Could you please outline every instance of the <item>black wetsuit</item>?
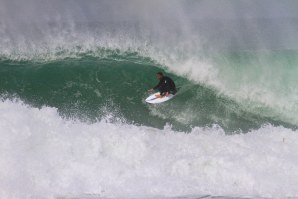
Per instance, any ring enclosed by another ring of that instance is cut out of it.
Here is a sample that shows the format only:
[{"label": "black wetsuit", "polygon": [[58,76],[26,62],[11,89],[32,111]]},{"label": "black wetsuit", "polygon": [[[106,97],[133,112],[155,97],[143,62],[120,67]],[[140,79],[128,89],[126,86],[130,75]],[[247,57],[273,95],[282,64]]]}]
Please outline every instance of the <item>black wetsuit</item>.
[{"label": "black wetsuit", "polygon": [[155,90],[159,90],[161,95],[163,96],[167,92],[171,93],[172,94],[176,94],[177,91],[176,88],[174,81],[170,78],[166,76],[163,76],[163,77],[160,81],[158,85],[153,88]]}]

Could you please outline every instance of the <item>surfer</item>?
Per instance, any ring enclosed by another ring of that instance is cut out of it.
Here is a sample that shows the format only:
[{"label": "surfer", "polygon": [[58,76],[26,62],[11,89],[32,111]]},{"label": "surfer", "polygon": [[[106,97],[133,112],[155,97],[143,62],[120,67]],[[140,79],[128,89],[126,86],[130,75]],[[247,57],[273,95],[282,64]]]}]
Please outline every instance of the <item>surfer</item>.
[{"label": "surfer", "polygon": [[155,96],[159,98],[170,95],[171,94],[175,95],[177,91],[174,81],[170,78],[166,76],[164,76],[162,72],[158,72],[157,74],[156,72],[156,76],[159,81],[158,85],[157,85],[147,91],[151,92],[155,90],[157,90],[161,93],[158,95]]}]

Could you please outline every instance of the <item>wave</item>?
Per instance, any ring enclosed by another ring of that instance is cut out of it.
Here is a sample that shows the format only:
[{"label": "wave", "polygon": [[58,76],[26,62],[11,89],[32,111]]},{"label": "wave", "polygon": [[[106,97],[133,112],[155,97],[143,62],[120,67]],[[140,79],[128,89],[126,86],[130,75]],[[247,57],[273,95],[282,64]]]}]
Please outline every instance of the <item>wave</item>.
[{"label": "wave", "polygon": [[42,61],[38,60],[24,61],[2,61],[0,71],[2,75],[0,90],[2,97],[12,99],[16,97],[35,107],[49,106],[57,108],[62,117],[78,119],[89,122],[95,122],[105,117],[106,113],[111,113],[131,124],[151,126],[157,128],[162,128],[166,124],[172,125],[175,130],[190,131],[192,127],[219,125],[228,133],[232,133],[236,131],[243,132],[259,128],[264,124],[269,123],[273,125],[282,125],[293,128],[283,117],[270,117],[246,107],[244,102],[238,102],[236,98],[231,98],[214,87],[210,86],[206,83],[199,83],[189,80],[190,76],[179,76],[167,70],[167,74],[171,76],[181,88],[175,100],[158,106],[152,106],[145,104],[143,99],[148,95],[147,90],[156,84],[155,73],[166,68],[149,57],[143,57],[137,53],[108,50],[101,49],[97,57],[82,53],[81,57],[58,59],[54,61]]},{"label": "wave", "polygon": [[134,197],[195,195],[199,194],[274,197],[286,197],[297,196],[297,145],[298,133],[289,129],[267,125],[246,134],[227,136],[221,128],[215,126],[210,128],[194,128],[189,134],[177,133],[168,126],[159,129],[143,126],[137,126],[120,122],[111,124],[107,118],[92,124],[71,120],[62,119],[59,115],[56,108],[44,107],[40,109],[31,107],[19,101],[6,100],[0,103],[0,116],[1,148],[2,154],[0,158],[2,170],[0,174],[2,183],[0,184],[1,196],[6,196],[10,198],[22,196],[47,198],[53,196],[61,196],[87,194],[97,194],[103,197]]},{"label": "wave", "polygon": [[[154,17],[146,17],[142,15],[139,9],[135,9],[132,15],[128,13],[129,5],[123,7],[123,12],[118,13],[124,19],[115,18],[104,12],[107,16],[102,16],[101,20],[77,20],[73,12],[69,11],[69,17],[56,18],[51,15],[45,18],[28,22],[11,20],[0,23],[0,35],[2,39],[0,43],[0,55],[2,72],[7,70],[7,66],[18,66],[45,67],[44,71],[50,70],[49,66],[57,64],[62,67],[52,67],[59,71],[66,69],[65,65],[75,64],[74,74],[81,70],[92,76],[91,71],[97,63],[110,62],[104,66],[117,65],[121,68],[119,62],[123,62],[123,67],[129,68],[129,64],[136,68],[138,63],[143,68],[152,65],[152,74],[158,70],[164,70],[179,80],[182,84],[190,84],[191,89],[198,90],[198,85],[214,95],[213,99],[224,98],[220,103],[231,102],[227,111],[229,120],[231,111],[234,115],[233,119],[243,117],[243,113],[238,114],[237,112],[244,112],[255,116],[244,116],[244,120],[257,121],[262,118],[260,123],[267,123],[297,126],[298,122],[297,91],[296,87],[297,83],[296,77],[298,73],[296,69],[298,54],[290,33],[295,32],[289,24],[296,23],[290,19],[243,19],[239,20],[235,19],[197,19],[184,14],[186,7],[192,13],[188,4],[180,7],[180,3],[176,2],[171,5],[176,9],[175,13],[167,12],[158,20]],[[205,123],[218,123],[224,128],[229,126],[230,121],[225,122],[218,113],[207,116],[214,118]],[[198,114],[188,114],[183,112],[177,117],[190,127],[195,124],[184,120],[197,118]],[[191,111],[200,102],[192,98],[189,106],[183,108]],[[232,132],[237,128],[247,130],[261,125],[249,125],[245,127],[235,124]],[[19,92],[3,88],[1,94],[15,92],[19,98]],[[226,31],[218,29],[221,22],[230,29]],[[109,9],[115,5],[107,3],[103,5]],[[153,114],[161,116],[160,111],[153,110]],[[140,89],[139,97],[143,98],[145,94]],[[149,82],[154,82],[148,75],[145,79]],[[78,84],[88,84],[87,78]],[[282,40],[276,27],[280,27]],[[84,64],[93,66],[83,69]],[[139,71],[129,75],[140,75]],[[212,108],[212,103],[210,103],[205,107]],[[134,4],[138,8],[143,6],[139,4]],[[197,93],[196,95],[206,94],[206,92]],[[29,101],[38,101],[38,97]],[[195,122],[201,126],[203,122]],[[123,17],[120,13],[129,15]],[[58,105],[44,103],[57,107]],[[36,7],[42,6],[37,2]],[[248,29],[252,36],[248,36]],[[155,3],[146,3],[151,6]],[[44,11],[48,14],[51,10]],[[200,109],[206,108],[199,105]],[[58,6],[57,2],[52,6]],[[78,64],[82,64],[80,70]],[[89,88],[95,86],[89,84]],[[231,34],[231,30],[236,31]],[[8,74],[4,72],[0,75]],[[236,123],[241,123],[238,119]]]}]

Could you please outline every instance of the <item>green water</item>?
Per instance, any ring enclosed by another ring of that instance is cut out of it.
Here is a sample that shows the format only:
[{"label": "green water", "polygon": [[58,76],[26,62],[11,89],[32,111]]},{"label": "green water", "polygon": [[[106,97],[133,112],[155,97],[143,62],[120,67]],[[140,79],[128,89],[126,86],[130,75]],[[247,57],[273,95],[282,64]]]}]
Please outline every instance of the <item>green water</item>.
[{"label": "green water", "polygon": [[[137,125],[142,125],[162,128],[166,125],[170,125],[174,130],[188,131],[195,127],[209,127],[217,125],[229,132],[245,132],[259,127],[267,123],[278,125],[292,126],[287,121],[261,114],[259,110],[252,110],[215,88],[189,80],[185,77],[176,75],[164,69],[168,67],[159,64],[147,57],[142,57],[136,53],[120,55],[116,53],[104,58],[87,55],[82,55],[76,58],[66,58],[48,61],[34,60],[19,61],[6,59],[0,60],[0,92],[3,98],[11,98],[20,99],[26,103],[36,107],[48,106],[57,108],[61,116],[68,118],[77,119],[91,123],[104,118],[113,122],[123,121]],[[174,79],[177,86],[181,88],[174,100],[158,105],[145,104],[144,99],[150,94],[146,91],[158,83],[154,76],[157,71],[162,71]],[[226,60],[232,61],[236,64],[241,65],[252,60],[251,55],[242,57],[236,54],[231,54],[230,57],[225,56]],[[223,62],[222,58],[217,58],[217,62]]]}]

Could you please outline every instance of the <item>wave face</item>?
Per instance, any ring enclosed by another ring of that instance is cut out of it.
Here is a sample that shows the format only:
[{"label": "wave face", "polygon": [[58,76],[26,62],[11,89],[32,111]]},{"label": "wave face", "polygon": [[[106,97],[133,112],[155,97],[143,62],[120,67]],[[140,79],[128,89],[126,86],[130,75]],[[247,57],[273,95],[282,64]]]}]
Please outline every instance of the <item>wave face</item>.
[{"label": "wave face", "polygon": [[147,90],[158,83],[155,77],[155,73],[162,70],[162,66],[147,58],[142,57],[135,53],[128,53],[120,54],[115,51],[98,51],[106,57],[96,57],[84,55],[80,58],[67,58],[47,62],[21,61],[2,60],[0,69],[1,77],[0,91],[4,98],[18,98],[35,107],[49,106],[58,108],[60,115],[66,118],[80,119],[89,123],[103,119],[107,114],[131,124],[154,127],[162,129],[167,124],[180,131],[190,131],[192,127],[201,126],[201,127],[219,125],[230,133],[236,131],[246,132],[251,129],[258,128],[267,123],[280,124],[287,122],[282,117],[278,118],[270,117],[273,111],[267,110],[268,118],[264,116],[265,112],[259,113],[260,108],[255,111],[248,109],[242,104],[227,96],[220,94],[218,90],[191,81],[186,78],[170,73],[169,74],[181,88],[175,100],[156,106],[149,105],[143,102],[148,94]]},{"label": "wave face", "polygon": [[[1,150],[5,155],[0,157],[5,172],[0,173],[1,198],[45,197],[87,194],[98,194],[102,197],[143,197],[193,195],[197,194],[274,197],[298,196],[296,189],[297,180],[297,143],[298,109],[297,104],[298,64],[297,20],[296,3],[273,1],[202,1],[160,1],[142,2],[130,0],[125,2],[97,1],[46,1],[28,0],[25,5],[13,0],[0,2],[0,124]],[[157,84],[154,74],[161,70],[174,79],[180,89],[174,100],[155,106],[146,104],[147,90]]]}]

